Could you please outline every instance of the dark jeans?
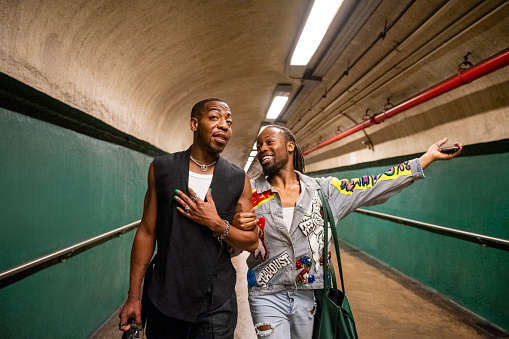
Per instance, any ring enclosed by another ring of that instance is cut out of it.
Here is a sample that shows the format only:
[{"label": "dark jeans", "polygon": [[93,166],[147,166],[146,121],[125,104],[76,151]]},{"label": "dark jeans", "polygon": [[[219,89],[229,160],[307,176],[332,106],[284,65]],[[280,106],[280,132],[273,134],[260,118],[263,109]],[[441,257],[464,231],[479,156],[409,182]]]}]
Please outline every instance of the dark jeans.
[{"label": "dark jeans", "polygon": [[234,292],[231,297],[222,305],[216,309],[202,314],[195,323],[192,323],[176,319],[167,317],[161,313],[149,302],[147,313],[147,320],[145,332],[147,339],[233,339],[237,320],[237,304],[236,295]]}]

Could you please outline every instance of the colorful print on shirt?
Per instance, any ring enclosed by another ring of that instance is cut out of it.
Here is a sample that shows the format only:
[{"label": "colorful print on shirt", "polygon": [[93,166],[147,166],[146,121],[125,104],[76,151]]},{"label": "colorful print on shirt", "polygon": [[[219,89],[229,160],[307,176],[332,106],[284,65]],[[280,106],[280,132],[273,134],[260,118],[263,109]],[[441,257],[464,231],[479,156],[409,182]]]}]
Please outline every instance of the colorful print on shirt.
[{"label": "colorful print on shirt", "polygon": [[265,233],[264,228],[265,230],[265,218],[261,217],[260,216],[258,223],[257,223],[259,234],[258,233],[259,239],[258,246],[256,250],[255,248],[254,254],[255,258],[261,259],[264,261],[266,261],[268,257],[268,251],[265,242],[265,236],[264,238]]},{"label": "colorful print on shirt", "polygon": [[335,186],[342,194],[351,195],[354,190],[361,189],[366,189],[372,187],[379,181],[388,180],[392,180],[402,176],[408,175],[412,175],[411,167],[408,161],[405,162],[390,169],[384,173],[376,176],[364,176],[360,178],[354,178],[349,181],[344,179],[340,180],[334,177],[331,181],[331,184]]},{"label": "colorful print on shirt", "polygon": [[270,200],[275,197],[276,193],[275,193],[270,190],[268,190],[264,192],[259,193],[258,194],[256,190],[252,190],[252,204],[255,209],[256,209],[262,204]]},{"label": "colorful print on shirt", "polygon": [[[318,191],[315,191],[309,208],[307,212],[305,212],[298,226],[303,233],[308,239],[312,254],[312,260],[316,270],[318,273],[320,262],[320,258],[322,254],[324,245],[324,225],[323,212],[319,196]],[[329,231],[329,239],[332,235]]]},{"label": "colorful print on shirt", "polygon": [[313,283],[315,280],[315,276],[309,273],[312,266],[312,259],[306,256],[304,256],[296,260],[296,264],[295,266],[296,270],[300,270],[296,278],[296,282],[297,286],[300,286],[309,283]]},{"label": "colorful print on shirt", "polygon": [[[255,257],[263,260],[263,261],[267,260],[268,256],[268,251],[266,246],[264,237],[265,233],[264,228],[265,230],[265,219],[261,216],[258,223],[259,235],[259,239],[258,246],[254,253]],[[255,209],[262,204],[272,199],[276,194],[269,190],[261,193],[257,193],[257,191],[253,189],[252,194],[252,204]]]}]

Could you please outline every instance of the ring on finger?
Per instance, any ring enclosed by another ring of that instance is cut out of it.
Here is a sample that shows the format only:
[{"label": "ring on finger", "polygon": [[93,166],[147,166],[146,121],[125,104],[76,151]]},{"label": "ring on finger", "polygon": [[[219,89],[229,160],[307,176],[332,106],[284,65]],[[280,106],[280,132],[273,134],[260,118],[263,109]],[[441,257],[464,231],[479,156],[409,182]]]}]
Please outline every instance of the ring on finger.
[{"label": "ring on finger", "polygon": [[189,198],[194,202],[197,202],[195,201],[199,198],[198,197],[196,193],[194,194]]},{"label": "ring on finger", "polygon": [[189,205],[186,204],[185,208],[184,208],[187,213],[191,212],[190,211],[190,209]]}]

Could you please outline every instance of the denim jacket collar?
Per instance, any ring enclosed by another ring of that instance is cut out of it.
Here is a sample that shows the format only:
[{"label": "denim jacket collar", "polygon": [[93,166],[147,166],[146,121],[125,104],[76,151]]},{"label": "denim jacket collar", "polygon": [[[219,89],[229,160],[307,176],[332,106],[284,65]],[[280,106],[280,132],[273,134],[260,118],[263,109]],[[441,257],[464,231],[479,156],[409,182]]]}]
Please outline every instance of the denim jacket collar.
[{"label": "denim jacket collar", "polygon": [[[304,189],[309,188],[315,190],[320,187],[318,183],[314,179],[307,176],[298,171],[294,171],[298,175],[301,186],[301,190],[304,191]],[[270,190],[275,193],[275,191],[269,182],[268,183],[267,177],[262,174],[255,180],[255,183],[253,189],[259,192],[264,192]],[[303,183],[306,187],[302,187]]]}]

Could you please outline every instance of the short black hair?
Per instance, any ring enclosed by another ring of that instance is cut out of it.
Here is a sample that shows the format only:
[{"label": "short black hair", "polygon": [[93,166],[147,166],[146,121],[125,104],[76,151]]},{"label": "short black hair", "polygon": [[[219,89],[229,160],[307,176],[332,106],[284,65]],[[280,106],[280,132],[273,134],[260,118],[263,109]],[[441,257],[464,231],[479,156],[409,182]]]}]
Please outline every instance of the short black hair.
[{"label": "short black hair", "polygon": [[198,120],[201,116],[202,115],[205,104],[209,102],[214,101],[224,102],[224,100],[217,98],[209,98],[200,101],[193,106],[191,113],[191,118],[198,118]]}]

